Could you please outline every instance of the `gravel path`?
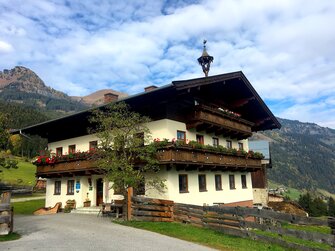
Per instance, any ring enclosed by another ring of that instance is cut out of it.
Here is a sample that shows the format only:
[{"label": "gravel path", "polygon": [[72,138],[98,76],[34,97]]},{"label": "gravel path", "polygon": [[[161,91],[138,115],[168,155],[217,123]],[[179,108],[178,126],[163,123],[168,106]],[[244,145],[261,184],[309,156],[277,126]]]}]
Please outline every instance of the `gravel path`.
[{"label": "gravel path", "polygon": [[207,251],[212,249],[177,239],[143,230],[128,227],[116,224],[110,222],[110,219],[98,217],[91,215],[68,214],[58,213],[60,214],[45,216],[16,216],[14,220],[14,231],[19,233],[23,236],[18,240],[0,243],[0,250],[13,250],[17,251],[24,250],[92,250],[98,251],[103,250],[137,250],[157,250],[161,251],[168,250],[180,250]]}]

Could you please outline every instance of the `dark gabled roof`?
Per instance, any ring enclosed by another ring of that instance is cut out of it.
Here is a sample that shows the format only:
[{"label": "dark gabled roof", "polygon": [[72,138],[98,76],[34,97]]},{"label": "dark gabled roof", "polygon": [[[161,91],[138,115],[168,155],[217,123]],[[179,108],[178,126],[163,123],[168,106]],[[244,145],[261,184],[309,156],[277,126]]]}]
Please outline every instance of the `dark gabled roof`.
[{"label": "dark gabled roof", "polygon": [[[271,129],[277,129],[281,128],[281,124],[279,122],[261,98],[245,76],[242,71],[241,71],[212,76],[182,81],[172,81],[173,85],[176,87],[177,91],[188,90],[195,88],[201,89],[202,88],[207,88],[207,93],[211,93],[211,98],[215,97],[220,98],[225,101],[224,106],[243,115],[244,118],[255,123],[253,131],[259,131]],[[241,103],[239,107],[237,107],[239,102]]]},{"label": "dark gabled roof", "polygon": [[[194,97],[210,102],[214,101],[224,107],[241,114],[242,118],[247,120],[253,122],[254,126],[251,130],[256,131],[280,128],[281,125],[257,93],[243,73],[242,71],[188,80],[178,81],[173,81],[172,84],[166,85],[153,90],[126,97],[115,102],[123,101],[129,104],[133,109],[146,115],[151,115],[157,119],[168,115],[162,112],[162,108],[166,103],[173,102],[185,102],[185,105],[189,105]],[[106,105],[93,108],[60,118],[48,121],[18,130],[13,133],[21,133],[33,135],[36,134],[49,139],[50,142],[81,136],[87,134],[87,130],[90,126],[88,119],[94,109],[103,109]]]}]

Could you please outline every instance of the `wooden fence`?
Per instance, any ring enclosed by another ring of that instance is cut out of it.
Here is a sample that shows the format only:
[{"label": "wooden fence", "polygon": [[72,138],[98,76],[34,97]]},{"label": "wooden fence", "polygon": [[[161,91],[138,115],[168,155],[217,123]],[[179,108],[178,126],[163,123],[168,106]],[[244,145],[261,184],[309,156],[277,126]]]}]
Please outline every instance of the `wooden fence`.
[{"label": "wooden fence", "polygon": [[0,235],[6,235],[12,232],[13,230],[13,207],[10,206],[10,202],[11,194],[10,192],[3,192],[0,198]]},{"label": "wooden fence", "polygon": [[[240,207],[206,206],[201,206],[177,203],[169,200],[164,200],[147,198],[136,196],[132,196],[130,210],[131,220],[169,222],[176,221],[216,230],[227,234],[275,243],[287,248],[306,251],[325,250],[317,247],[306,246],[306,242],[318,243],[322,243],[324,247],[330,249],[335,248],[335,218],[330,218],[326,220],[310,217],[305,217],[263,209]],[[312,231],[300,230],[298,226],[329,226],[332,230],[332,234],[328,234]],[[299,244],[285,240],[286,236],[288,238],[295,238],[306,241],[303,244]]]},{"label": "wooden fence", "polygon": [[131,220],[147,221],[162,222],[173,222],[173,208],[174,202],[169,200],[153,199],[141,197],[134,197],[134,196],[130,199],[132,200],[131,207]]},{"label": "wooden fence", "polygon": [[[174,204],[174,220],[220,231],[228,234],[260,240],[278,244],[285,247],[294,249],[310,251],[311,250],[324,250],[322,249],[309,247],[299,244],[288,242],[280,238],[273,237],[269,235],[260,234],[259,231],[253,231],[256,229],[261,230],[266,233],[274,233],[280,236],[286,236],[298,238],[307,241],[326,244],[334,248],[335,246],[335,240],[334,229],[335,219],[330,217],[328,221],[309,217],[304,217],[267,210],[263,209],[236,207],[200,206],[184,204]],[[287,223],[299,225],[330,226],[332,229],[332,234],[326,234],[286,228],[281,226],[282,223]]]}]

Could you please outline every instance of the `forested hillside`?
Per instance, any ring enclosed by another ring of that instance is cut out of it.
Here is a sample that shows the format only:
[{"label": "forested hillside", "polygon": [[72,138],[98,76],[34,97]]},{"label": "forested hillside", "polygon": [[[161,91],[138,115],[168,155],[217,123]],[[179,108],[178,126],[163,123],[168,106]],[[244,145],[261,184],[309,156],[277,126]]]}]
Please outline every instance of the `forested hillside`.
[{"label": "forested hillside", "polygon": [[335,194],[335,130],[319,126],[315,124],[283,119],[279,119],[282,125],[281,130],[275,130],[262,133],[272,139],[271,149],[273,168],[269,170],[268,174],[270,179],[282,184],[292,187],[299,188],[303,188],[311,190],[321,188]]},{"label": "forested hillside", "polygon": [[12,103],[1,101],[0,102],[0,110],[1,112],[6,114],[10,118],[9,119],[8,123],[11,129],[16,129],[42,122],[48,120],[50,117],[43,113],[33,108],[27,107],[21,104]]}]

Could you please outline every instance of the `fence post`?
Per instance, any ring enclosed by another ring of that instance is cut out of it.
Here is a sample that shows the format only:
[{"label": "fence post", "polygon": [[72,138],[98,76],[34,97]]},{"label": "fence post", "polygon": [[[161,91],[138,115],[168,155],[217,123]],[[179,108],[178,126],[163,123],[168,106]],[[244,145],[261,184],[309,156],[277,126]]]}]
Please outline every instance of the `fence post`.
[{"label": "fence post", "polygon": [[9,232],[12,233],[13,232],[14,220],[14,207],[11,207],[10,212],[10,228]]},{"label": "fence post", "polygon": [[335,247],[335,218],[333,217],[328,217],[328,225],[331,229],[331,234],[334,235],[334,239],[332,247]]},{"label": "fence post", "polygon": [[131,207],[133,192],[133,187],[128,187],[127,192],[127,220],[131,220],[132,216]]}]

